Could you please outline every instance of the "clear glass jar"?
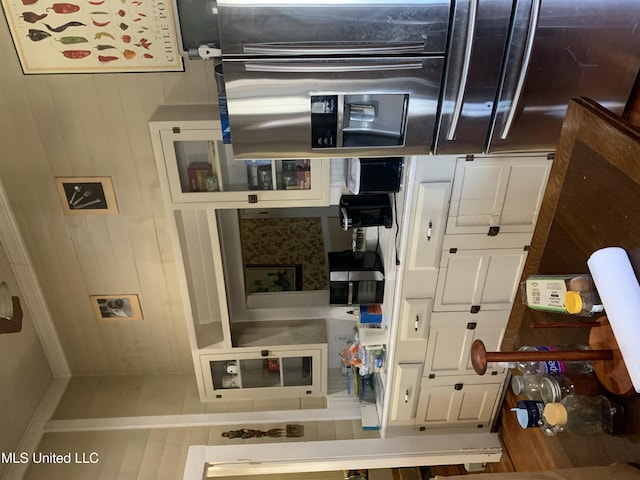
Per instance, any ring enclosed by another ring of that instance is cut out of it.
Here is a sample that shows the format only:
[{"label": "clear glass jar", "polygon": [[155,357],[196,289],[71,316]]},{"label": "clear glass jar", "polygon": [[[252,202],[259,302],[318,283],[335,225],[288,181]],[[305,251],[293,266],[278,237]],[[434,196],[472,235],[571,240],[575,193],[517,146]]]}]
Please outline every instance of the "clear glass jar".
[{"label": "clear glass jar", "polygon": [[569,395],[559,402],[547,404],[544,408],[543,413],[544,421],[553,428],[546,434],[551,434],[562,431],[580,435],[599,434],[606,433],[611,434],[613,430],[614,416],[618,411],[604,395],[589,396],[583,395]]},{"label": "clear glass jar", "polygon": [[[595,313],[603,310],[602,304],[595,287],[592,277],[588,274],[575,274],[571,275],[536,275],[528,277],[521,285],[522,302],[531,309],[582,316],[591,316]],[[574,292],[579,295],[569,294],[569,307],[573,307],[570,312],[565,303],[565,299],[568,292]]]},{"label": "clear glass jar", "polygon": [[564,398],[570,395],[574,395],[576,391],[575,387],[570,378],[561,375],[553,376],[545,375],[541,378],[539,390],[542,401],[546,403],[552,403],[561,401]]},{"label": "clear glass jar", "polygon": [[541,382],[544,377],[544,375],[540,373],[531,373],[533,374],[514,375],[511,380],[511,389],[515,395],[525,395],[529,400],[543,401],[541,389]]}]

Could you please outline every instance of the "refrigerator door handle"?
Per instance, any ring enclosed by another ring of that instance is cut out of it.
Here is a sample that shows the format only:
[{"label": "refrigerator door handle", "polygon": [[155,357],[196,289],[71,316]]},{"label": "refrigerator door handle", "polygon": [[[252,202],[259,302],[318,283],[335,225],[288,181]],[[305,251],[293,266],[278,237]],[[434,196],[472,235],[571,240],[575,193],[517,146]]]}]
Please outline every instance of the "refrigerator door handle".
[{"label": "refrigerator door handle", "polygon": [[244,54],[267,55],[289,55],[293,56],[304,55],[327,56],[357,54],[355,55],[402,54],[420,54],[424,53],[425,46],[424,42],[389,42],[391,43],[351,44],[348,43],[343,45],[338,44],[306,43],[272,43],[244,44],[243,49]]},{"label": "refrigerator door handle", "polygon": [[449,141],[454,140],[464,101],[464,97],[466,89],[469,70],[473,51],[475,32],[478,4],[478,0],[470,0],[469,7],[468,21],[462,72],[461,73],[461,79],[456,97],[456,101],[452,115],[452,120],[446,138]]},{"label": "refrigerator door handle", "polygon": [[508,136],[516,114],[528,72],[534,42],[537,28],[541,3],[541,0],[533,0],[527,37],[525,47],[522,65],[519,76],[511,106],[500,137],[504,141]]},{"label": "refrigerator door handle", "polygon": [[245,62],[245,70],[249,72],[293,73],[321,73],[368,72],[392,71],[403,70],[421,70],[424,66],[422,61],[407,61],[396,63],[323,63],[304,63],[290,62],[286,63],[278,62]]}]

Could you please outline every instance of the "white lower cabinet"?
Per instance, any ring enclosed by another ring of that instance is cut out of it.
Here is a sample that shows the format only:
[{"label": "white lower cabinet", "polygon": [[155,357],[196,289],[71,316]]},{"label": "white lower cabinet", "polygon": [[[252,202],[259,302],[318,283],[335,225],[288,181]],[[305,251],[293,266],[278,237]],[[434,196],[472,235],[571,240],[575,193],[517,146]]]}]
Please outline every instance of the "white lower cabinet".
[{"label": "white lower cabinet", "polygon": [[[434,312],[431,316],[423,376],[435,377],[464,374],[475,375],[471,362],[470,354],[471,346],[474,340],[479,339],[483,341],[489,351],[498,351],[502,341],[509,316],[510,310],[500,311],[481,311],[475,314],[468,312]],[[490,375],[494,372],[502,373],[505,369],[489,364],[486,375]]]},{"label": "white lower cabinet", "polygon": [[528,251],[522,247],[518,248],[479,249],[462,250],[455,248],[443,251],[437,285],[434,311],[469,311],[473,308],[487,310],[506,310],[510,309],[519,285],[521,275]]},{"label": "white lower cabinet", "polygon": [[468,376],[446,377],[438,379],[431,379],[424,377],[421,384],[421,392],[414,424],[418,427],[451,427],[462,426],[476,428],[488,428],[500,400],[504,377],[495,377],[495,381],[488,383],[486,379],[481,379],[479,384],[479,378]]},{"label": "white lower cabinet", "polygon": [[422,363],[400,363],[395,366],[393,386],[392,387],[393,396],[391,400],[389,422],[394,425],[411,425],[415,422],[416,408],[419,396],[420,383],[423,367]]}]

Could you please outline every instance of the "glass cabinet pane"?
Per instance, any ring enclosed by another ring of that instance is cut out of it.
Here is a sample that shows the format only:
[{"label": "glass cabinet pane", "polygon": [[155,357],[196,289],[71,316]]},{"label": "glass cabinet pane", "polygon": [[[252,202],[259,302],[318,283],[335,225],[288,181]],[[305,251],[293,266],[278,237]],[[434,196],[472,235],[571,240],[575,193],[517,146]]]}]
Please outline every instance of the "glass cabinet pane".
[{"label": "glass cabinet pane", "polygon": [[213,384],[215,390],[222,389],[240,388],[241,384],[240,377],[237,370],[237,362],[233,361],[209,361],[209,365],[211,373]]},{"label": "glass cabinet pane", "polygon": [[208,139],[203,135],[199,135],[186,131],[181,133],[171,133],[171,151],[175,159],[181,193],[206,192],[241,192],[253,190],[311,190],[311,167],[309,159],[289,160],[234,160],[231,146],[215,139]]},{"label": "glass cabinet pane", "polygon": [[290,357],[282,358],[283,386],[310,386],[313,382],[312,373],[313,369],[312,358],[311,356],[306,357]]},{"label": "glass cabinet pane", "polygon": [[240,360],[240,369],[242,377],[242,384],[243,388],[254,388],[277,387],[281,386],[280,362],[280,358],[261,358],[257,359]]}]

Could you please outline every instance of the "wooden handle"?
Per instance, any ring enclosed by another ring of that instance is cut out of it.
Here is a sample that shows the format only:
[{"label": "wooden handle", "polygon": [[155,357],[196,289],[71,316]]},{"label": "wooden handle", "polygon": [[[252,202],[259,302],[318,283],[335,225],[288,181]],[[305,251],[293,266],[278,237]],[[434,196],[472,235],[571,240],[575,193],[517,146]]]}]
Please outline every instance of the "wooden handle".
[{"label": "wooden handle", "polygon": [[583,350],[561,351],[526,351],[504,352],[487,352],[484,343],[480,340],[476,340],[472,343],[471,352],[471,359],[474,370],[477,374],[482,375],[486,372],[487,363],[492,362],[544,361],[576,361],[599,360],[610,360],[614,357],[612,350]]}]

